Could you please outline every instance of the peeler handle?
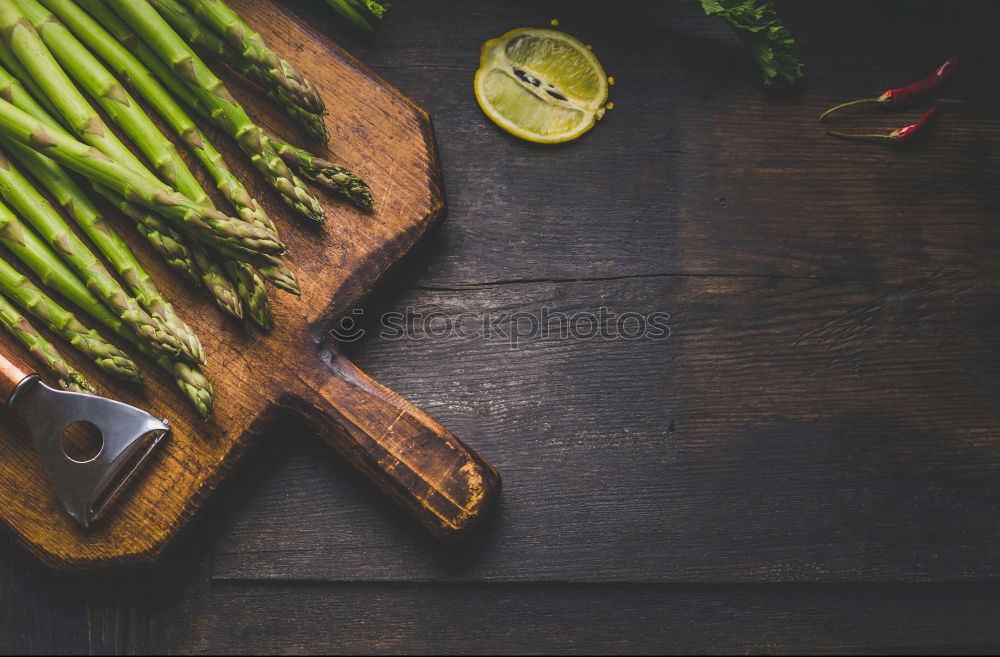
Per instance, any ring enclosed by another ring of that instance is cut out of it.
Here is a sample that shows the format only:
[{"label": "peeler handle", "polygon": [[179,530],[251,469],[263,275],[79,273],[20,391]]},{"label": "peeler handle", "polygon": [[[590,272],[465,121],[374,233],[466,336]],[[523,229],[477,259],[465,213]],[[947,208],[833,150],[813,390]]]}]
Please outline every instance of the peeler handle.
[{"label": "peeler handle", "polygon": [[23,381],[31,375],[31,370],[24,365],[22,361],[9,351],[9,349],[0,342],[0,403],[6,404],[10,399],[16,389]]}]

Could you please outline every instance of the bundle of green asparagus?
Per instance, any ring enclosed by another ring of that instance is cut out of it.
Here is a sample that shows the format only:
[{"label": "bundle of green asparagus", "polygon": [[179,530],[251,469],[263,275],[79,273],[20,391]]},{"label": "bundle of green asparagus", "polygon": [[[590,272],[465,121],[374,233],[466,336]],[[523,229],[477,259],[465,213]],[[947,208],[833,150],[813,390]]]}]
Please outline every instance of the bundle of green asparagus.
[{"label": "bundle of green asparagus", "polygon": [[[325,219],[323,209],[301,178],[325,187],[363,209],[373,207],[369,186],[348,170],[262,131],[193,48],[214,57],[258,85],[320,144],[328,140],[324,103],[313,85],[221,0],[0,0],[0,243],[8,254],[0,256],[0,323],[65,389],[93,393],[93,387],[26,318],[31,316],[110,375],[138,384],[142,378],[137,364],[20,273],[6,258],[18,261],[48,287],[168,371],[201,415],[207,417],[213,409],[213,388],[199,367],[206,359],[202,345],[119,234],[111,227],[72,171],[132,221],[140,234],[181,278],[206,288],[220,308],[237,319],[246,316],[265,331],[273,326],[267,284],[299,295],[297,279],[284,260],[285,250],[275,224],[191,118],[191,110],[229,136],[289,206],[315,222]],[[131,94],[139,96],[193,155],[233,213],[220,211],[169,139]],[[96,251],[75,232],[81,230]]]}]

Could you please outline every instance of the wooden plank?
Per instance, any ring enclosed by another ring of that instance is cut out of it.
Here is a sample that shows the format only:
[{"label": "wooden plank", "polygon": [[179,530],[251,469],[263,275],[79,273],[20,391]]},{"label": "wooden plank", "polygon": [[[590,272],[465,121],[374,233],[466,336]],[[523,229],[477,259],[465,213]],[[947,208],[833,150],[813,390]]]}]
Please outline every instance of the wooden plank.
[{"label": "wooden plank", "polygon": [[970,584],[930,586],[746,586],[610,587],[566,586],[376,587],[352,584],[334,589],[296,586],[224,586],[203,599],[180,607],[177,613],[153,617],[151,652],[174,650],[187,653],[262,652],[309,654],[538,654],[615,654],[768,653],[991,654],[1000,647],[999,610],[996,586]]},{"label": "wooden plank", "polygon": [[114,573],[75,578],[55,577],[9,541],[0,542],[0,654],[316,654],[431,653],[438,654],[523,653],[767,653],[994,654],[999,646],[997,583],[909,584],[728,585],[413,585],[346,584],[336,585],[211,583],[205,580],[204,560],[210,527],[202,523],[188,540],[177,544],[152,571]]},{"label": "wooden plank", "polygon": [[358,343],[354,356],[464,435],[476,437],[485,455],[507,474],[498,522],[466,556],[443,553],[365,493],[335,460],[300,442],[291,458],[268,457],[228,492],[213,561],[213,575],[222,579],[557,581],[920,581],[997,577],[996,537],[1000,490],[993,480],[1000,458],[996,391],[1000,375],[1000,340],[996,322],[997,279],[944,272],[935,276],[876,284],[791,278],[690,276],[568,283],[544,283],[453,291],[406,290],[384,302],[395,310],[481,313],[492,318],[519,313],[562,312],[669,312],[669,340],[525,339],[518,350],[502,339],[434,338],[390,340],[371,335]]}]

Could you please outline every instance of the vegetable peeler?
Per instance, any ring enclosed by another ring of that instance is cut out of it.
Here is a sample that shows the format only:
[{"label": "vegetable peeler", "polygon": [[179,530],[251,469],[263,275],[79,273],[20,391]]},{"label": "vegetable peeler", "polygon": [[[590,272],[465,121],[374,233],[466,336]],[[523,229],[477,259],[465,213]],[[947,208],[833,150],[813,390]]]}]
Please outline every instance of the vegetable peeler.
[{"label": "vegetable peeler", "polygon": [[[170,432],[168,424],[141,410],[125,404],[96,396],[55,390],[44,384],[37,374],[30,373],[0,344],[0,402],[5,402],[9,410],[23,421],[58,499],[67,512],[85,529],[102,516],[111,503],[148,461],[156,447]],[[90,425],[99,431],[102,442],[96,454],[84,460],[74,460],[63,447],[63,436],[76,425]]]}]

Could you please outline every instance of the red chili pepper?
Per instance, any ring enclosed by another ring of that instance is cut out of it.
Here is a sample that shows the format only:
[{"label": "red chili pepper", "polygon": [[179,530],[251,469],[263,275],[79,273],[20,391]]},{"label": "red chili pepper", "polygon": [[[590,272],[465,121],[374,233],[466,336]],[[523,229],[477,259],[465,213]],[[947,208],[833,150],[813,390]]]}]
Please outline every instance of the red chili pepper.
[{"label": "red chili pepper", "polygon": [[937,115],[940,111],[936,108],[928,111],[915,123],[911,124],[887,134],[854,134],[834,132],[828,132],[827,134],[835,137],[854,140],[885,142],[891,142],[895,143],[909,140],[924,131]]},{"label": "red chili pepper", "polygon": [[821,121],[830,114],[846,107],[862,104],[873,103],[890,108],[895,108],[921,99],[931,95],[952,75],[959,61],[959,57],[952,57],[930,74],[922,79],[902,87],[888,90],[878,97],[861,99],[852,101],[838,105],[824,112],[820,117]]}]

